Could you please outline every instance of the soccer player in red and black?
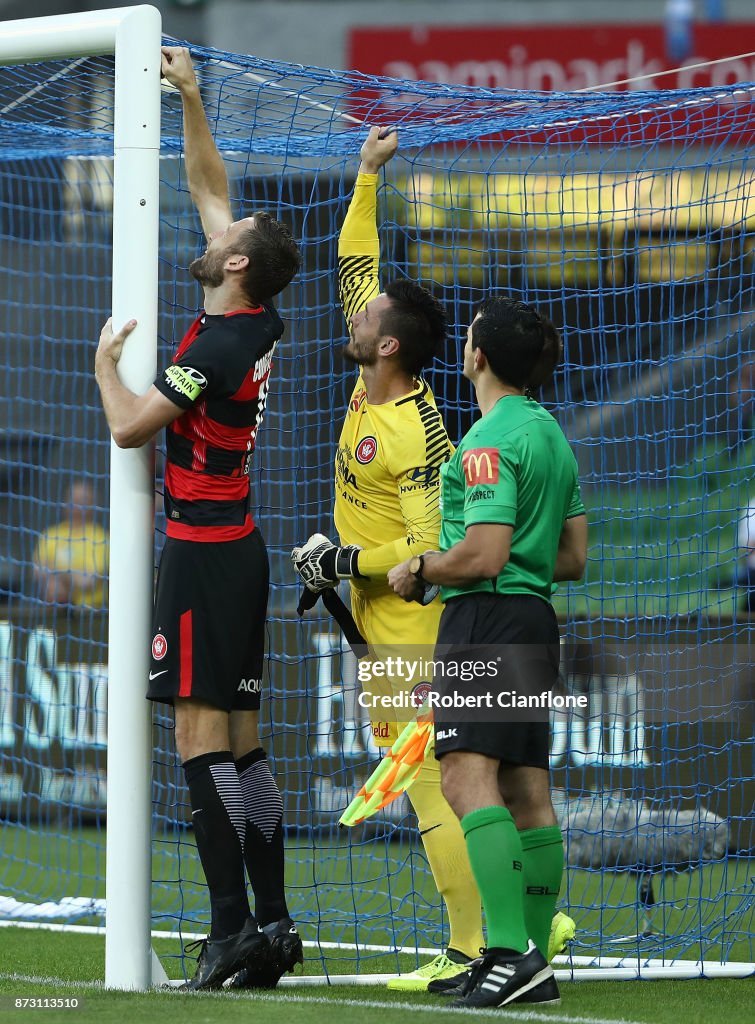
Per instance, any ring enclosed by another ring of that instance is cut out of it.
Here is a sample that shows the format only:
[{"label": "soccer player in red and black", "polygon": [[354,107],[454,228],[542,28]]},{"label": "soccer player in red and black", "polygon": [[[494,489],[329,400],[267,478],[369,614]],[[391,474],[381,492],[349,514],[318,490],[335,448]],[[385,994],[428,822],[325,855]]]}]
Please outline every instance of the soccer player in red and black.
[{"label": "soccer player in red and black", "polygon": [[[211,929],[200,954],[196,976],[184,986],[190,989],[215,989],[234,974],[234,986],[274,987],[281,975],[303,959],[301,941],[285,902],[282,800],[259,741],[258,725],[269,573],[265,544],[249,512],[249,467],[264,412],[273,356],[284,327],[270,300],[288,284],[300,266],[299,249],[285,226],[264,212],[233,222],[225,167],[211,135],[188,50],[170,47],[162,49],[162,74],[181,92],[184,114],[185,158],[189,187],[208,240],[206,252],[189,267],[204,289],[204,310],[190,328],[171,363],[145,395],[135,395],[119,382],[116,369],[124,342],[136,324],[133,320],[114,334],[110,320],[102,330],[94,370],[112,437],[120,447],[138,447],[164,427],[168,438],[165,495],[168,538],[159,564],[148,697],[174,705],[176,743],[190,793],[195,836],[211,900]],[[255,895],[255,916],[249,910],[244,865]]]}]

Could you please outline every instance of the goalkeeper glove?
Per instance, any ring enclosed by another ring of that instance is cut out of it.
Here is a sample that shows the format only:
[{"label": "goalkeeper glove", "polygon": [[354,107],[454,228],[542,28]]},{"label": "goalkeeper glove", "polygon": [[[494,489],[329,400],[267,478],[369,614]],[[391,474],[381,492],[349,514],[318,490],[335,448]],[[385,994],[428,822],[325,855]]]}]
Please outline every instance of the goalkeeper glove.
[{"label": "goalkeeper glove", "polygon": [[291,559],[298,574],[307,588],[315,593],[337,586],[340,580],[360,576],[358,568],[358,555],[362,548],[354,545],[338,547],[322,534],[313,534],[304,545],[293,549]]}]

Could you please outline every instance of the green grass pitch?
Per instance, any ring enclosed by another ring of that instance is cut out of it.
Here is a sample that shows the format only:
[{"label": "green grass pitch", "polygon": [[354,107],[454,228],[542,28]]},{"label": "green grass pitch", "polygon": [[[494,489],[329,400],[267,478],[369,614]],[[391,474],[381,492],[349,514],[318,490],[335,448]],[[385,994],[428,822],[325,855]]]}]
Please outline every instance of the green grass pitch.
[{"label": "green grass pitch", "polygon": [[[14,1010],[13,1001],[20,997],[80,999],[80,1008],[37,1011],[47,1021],[72,1022],[78,1020],[180,1024],[197,1021],[227,1024],[262,1020],[267,1024],[332,1024],[335,1013],[347,1024],[398,1024],[410,1020],[415,1024],[437,1024],[437,1020],[481,1018],[520,1021],[549,1021],[574,1024],[703,1024],[724,1020],[729,1024],[748,1024],[752,1021],[755,989],[752,979],[735,980],[567,983],[561,984],[562,1004],[551,1009],[452,1011],[441,998],[420,994],[393,993],[382,987],[326,986],[279,988],[275,993],[249,994],[212,993],[184,995],[173,992],[142,994],[104,992],[100,986],[104,973],[104,938],[34,931],[11,928],[2,930],[3,967],[0,976],[0,1021],[20,1021],[36,1011]],[[373,970],[393,970],[393,957],[373,963]],[[165,952],[168,942],[155,942],[158,954]]]},{"label": "green grass pitch", "polygon": [[598,491],[584,490],[590,523],[590,548],[585,581],[562,589],[554,596],[554,605],[560,614],[618,616],[707,614],[713,616],[730,616],[736,613],[737,596],[731,588],[720,584],[734,578],[742,556],[737,543],[737,524],[751,497],[752,467],[755,447],[751,440],[732,454],[720,436],[691,446],[687,465],[670,467],[664,481],[655,485],[628,484],[620,488],[601,485]]},{"label": "green grass pitch", "polygon": [[[273,993],[183,995],[172,991],[135,994],[104,992],[104,936],[7,927],[0,929],[0,1022],[22,1020],[34,1010],[14,1007],[17,998],[77,998],[80,1007],[36,1010],[48,1021],[90,1020],[128,1022],[263,1021],[267,1024],[331,1024],[335,1012],[346,1022],[363,1022],[432,1024],[440,1019],[468,1017],[472,1011],[453,1011],[443,999],[422,994],[391,993],[384,986],[282,986]],[[475,1011],[472,1016],[523,1021],[550,1021],[572,1024],[692,1024],[723,1020],[730,1024],[753,1021],[755,978],[738,980],[561,983],[562,1005],[549,1009]],[[6,825],[0,833],[0,893],[37,901],[69,895],[103,896],[104,834],[89,830],[68,834],[24,830]],[[680,927],[693,928],[692,916],[713,912],[715,894],[724,888],[743,892],[739,913],[730,913],[720,941],[728,959],[753,961],[752,862],[741,860],[666,879],[663,888],[663,924],[668,934]],[[398,936],[412,943],[412,905],[421,905],[426,921],[432,921],[433,893],[425,871],[412,871],[408,861],[392,881],[392,897],[396,920],[389,930],[383,898],[376,883],[385,864],[368,849],[351,869],[356,892],[366,893],[363,908],[376,915],[367,942],[390,944]],[[354,892],[346,877],[342,848],[322,848],[316,853],[307,842],[289,843],[289,878],[292,906],[302,905],[314,877],[318,878],[321,940],[344,935],[333,921],[345,915]],[[583,935],[604,929],[614,936],[636,930],[638,917],[629,876],[571,871],[564,897]],[[412,969],[417,961],[413,955],[371,953],[361,957],[361,971],[378,974]],[[181,945],[174,939],[155,939],[154,946],[171,978],[182,977]],[[330,979],[356,972],[354,949],[323,951]],[[197,904],[189,909],[199,926],[206,918],[205,894],[189,883],[183,894]],[[198,874],[190,835],[182,843],[182,877],[192,879]],[[169,877],[168,847],[155,844],[155,876]],[[323,962],[315,949],[308,948],[305,974],[323,976]],[[170,885],[156,887],[155,912],[170,912]],[[315,939],[315,925],[304,916],[302,930],[305,939]],[[608,898],[616,905],[609,913],[600,907]],[[423,929],[423,942],[434,940],[433,930]],[[694,947],[686,949],[686,958],[695,957]]]}]

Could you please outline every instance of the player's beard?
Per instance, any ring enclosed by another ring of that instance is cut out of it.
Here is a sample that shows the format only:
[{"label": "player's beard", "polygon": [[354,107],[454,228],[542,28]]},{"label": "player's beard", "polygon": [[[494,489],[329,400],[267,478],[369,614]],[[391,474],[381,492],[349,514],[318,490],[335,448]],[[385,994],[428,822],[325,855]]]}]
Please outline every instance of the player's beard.
[{"label": "player's beard", "polygon": [[224,279],[224,271],[223,266],[228,254],[223,250],[212,251],[208,250],[200,257],[194,260],[189,266],[189,271],[196,280],[204,287],[216,288],[222,286]]},{"label": "player's beard", "polygon": [[359,366],[371,366],[375,364],[377,360],[374,345],[359,344],[352,335],[347,345],[342,348],[342,355],[345,360]]}]

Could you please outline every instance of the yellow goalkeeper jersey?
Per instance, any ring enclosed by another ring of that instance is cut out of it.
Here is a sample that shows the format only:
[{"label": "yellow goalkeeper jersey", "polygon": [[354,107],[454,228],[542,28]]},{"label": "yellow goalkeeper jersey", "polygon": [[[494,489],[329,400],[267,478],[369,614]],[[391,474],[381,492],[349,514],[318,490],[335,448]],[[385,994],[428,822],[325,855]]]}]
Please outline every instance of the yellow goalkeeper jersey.
[{"label": "yellow goalkeeper jersey", "polygon": [[[352,579],[352,586],[373,594],[389,591],[386,579],[387,570],[414,554],[437,548],[440,525],[440,467],[454,452],[430,388],[419,378],[413,391],[392,402],[372,406],[368,401],[361,373],[350,399],[335,458],[335,523],[342,544],[356,544],[363,548],[358,567],[368,579]],[[339,239],[339,289],[346,322],[379,294],[379,244],[376,221],[377,175],[359,174],[353,196]]]}]

